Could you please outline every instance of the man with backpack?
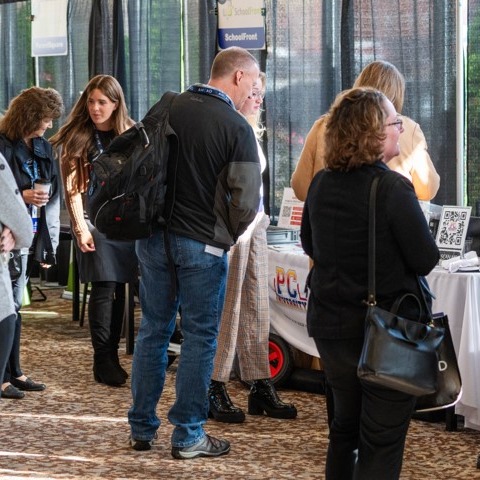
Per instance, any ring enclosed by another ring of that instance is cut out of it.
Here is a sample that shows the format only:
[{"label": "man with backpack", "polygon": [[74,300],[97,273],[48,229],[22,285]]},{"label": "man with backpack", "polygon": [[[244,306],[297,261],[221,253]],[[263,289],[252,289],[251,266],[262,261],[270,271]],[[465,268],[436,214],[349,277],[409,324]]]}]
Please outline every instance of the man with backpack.
[{"label": "man with backpack", "polygon": [[251,94],[259,79],[259,65],[250,53],[240,47],[232,47],[220,52],[214,60],[208,85],[194,84],[172,101],[168,121],[178,137],[178,149],[175,153],[176,175],[168,178],[167,201],[173,201],[168,228],[155,231],[151,237],[137,241],[137,250],[141,271],[141,289],[142,319],[136,342],[132,370],[132,390],[133,404],[128,414],[131,431],[131,445],[136,450],[150,450],[161,422],[156,414],[156,407],[162,393],[167,365],[167,347],[175,326],[177,310],[181,308],[181,328],[184,339],[176,376],[176,399],[168,414],[168,419],[175,426],[171,438],[173,458],[187,459],[203,456],[218,456],[230,452],[230,442],[210,437],[203,428],[208,416],[208,390],[216,347],[216,339],[223,306],[227,268],[227,251],[255,217],[258,208],[261,177],[255,136],[247,121],[237,111]]}]

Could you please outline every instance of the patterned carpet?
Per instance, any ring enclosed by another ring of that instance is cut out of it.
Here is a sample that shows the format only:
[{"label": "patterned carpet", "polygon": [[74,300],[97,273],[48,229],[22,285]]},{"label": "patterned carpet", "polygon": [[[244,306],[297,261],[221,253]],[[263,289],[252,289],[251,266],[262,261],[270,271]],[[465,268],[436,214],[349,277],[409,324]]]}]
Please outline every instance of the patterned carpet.
[{"label": "patterned carpet", "polygon": [[[24,371],[34,379],[48,384],[46,391],[28,393],[23,400],[2,399],[0,403],[0,421],[2,436],[0,443],[0,478],[5,479],[170,479],[323,479],[327,436],[325,403],[323,395],[287,390],[281,392],[282,399],[296,404],[300,414],[296,420],[280,420],[248,416],[245,424],[235,425],[221,424],[211,420],[205,426],[209,433],[231,440],[232,446],[230,454],[219,458],[184,461],[174,460],[170,454],[170,435],[172,428],[165,417],[174,396],[175,363],[170,367],[164,396],[158,410],[162,422],[156,446],[149,452],[136,452],[127,446],[128,428],[126,414],[131,400],[129,387],[112,388],[95,383],[91,371],[91,349],[87,327],[81,328],[71,320],[71,302],[61,298],[62,289],[49,289],[46,302],[34,301],[24,311],[24,326],[22,341]],[[476,469],[477,456],[480,452],[480,432],[462,428],[455,432],[446,432],[444,424],[414,420],[409,430],[402,479],[418,480],[467,479],[480,478],[480,470]],[[241,383],[232,380],[229,390],[234,402],[246,409],[247,391]],[[126,356],[122,345],[121,360],[126,369],[130,372],[131,356]]]}]

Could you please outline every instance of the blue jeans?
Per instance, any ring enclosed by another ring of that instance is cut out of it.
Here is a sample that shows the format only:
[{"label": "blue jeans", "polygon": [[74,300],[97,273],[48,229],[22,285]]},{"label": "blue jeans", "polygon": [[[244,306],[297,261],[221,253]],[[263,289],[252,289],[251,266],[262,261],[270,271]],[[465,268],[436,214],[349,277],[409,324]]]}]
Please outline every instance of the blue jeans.
[{"label": "blue jeans", "polygon": [[134,352],[131,384],[133,404],[128,413],[132,437],[139,440],[152,440],[161,423],[155,412],[163,390],[168,359],[167,348],[175,326],[177,311],[181,306],[181,330],[184,338],[176,374],[176,399],[168,414],[169,421],[175,426],[171,440],[172,445],[178,447],[192,446],[205,436],[203,427],[208,417],[208,389],[212,371],[220,319],[224,301],[227,267],[227,256],[225,252],[219,257],[205,251],[206,244],[174,234],[169,234],[170,250],[176,274],[176,295],[172,294],[172,277],[168,265],[164,234],[161,230],[148,239],[137,241],[136,248],[141,270],[140,293],[142,317]]}]

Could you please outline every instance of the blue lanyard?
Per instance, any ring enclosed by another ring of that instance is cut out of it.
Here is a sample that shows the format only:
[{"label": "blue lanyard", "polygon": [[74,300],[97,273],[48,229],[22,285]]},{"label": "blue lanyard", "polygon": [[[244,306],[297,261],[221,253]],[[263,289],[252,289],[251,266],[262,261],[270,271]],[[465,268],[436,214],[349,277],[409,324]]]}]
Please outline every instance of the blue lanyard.
[{"label": "blue lanyard", "polygon": [[103,152],[104,148],[100,138],[100,136],[97,130],[95,129],[94,133],[95,143],[98,152],[97,156],[101,154]]},{"label": "blue lanyard", "polygon": [[191,86],[186,90],[195,93],[212,96],[220,99],[236,110],[236,108],[231,98],[221,90],[217,89],[207,85],[200,84],[196,84]]},{"label": "blue lanyard", "polygon": [[32,169],[31,170],[29,165],[27,161],[24,161],[22,167],[24,171],[29,177],[31,179],[32,187],[33,189],[33,185],[36,180],[40,178],[38,169],[38,165],[35,159],[34,158],[31,165]]}]

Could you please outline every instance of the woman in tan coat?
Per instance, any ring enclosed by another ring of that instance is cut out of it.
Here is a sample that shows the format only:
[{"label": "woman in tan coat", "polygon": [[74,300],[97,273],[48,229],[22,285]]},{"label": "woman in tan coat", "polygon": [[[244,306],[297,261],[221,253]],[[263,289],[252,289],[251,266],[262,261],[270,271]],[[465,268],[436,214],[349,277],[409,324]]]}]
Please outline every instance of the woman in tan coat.
[{"label": "woman in tan coat", "polygon": [[[425,137],[419,125],[408,117],[402,115],[398,118],[402,120],[404,130],[399,140],[400,154],[388,161],[388,167],[402,174],[412,182],[417,196],[419,200],[431,200],[437,193],[440,183],[440,178],[428,153]],[[308,135],[298,163],[291,179],[291,185],[298,199],[304,201],[306,197],[311,180],[318,171],[324,168],[325,132],[326,116],[322,115],[313,125]],[[403,76],[394,65],[385,61],[374,61],[366,66],[362,71],[355,82],[353,87],[369,87],[377,89],[384,93],[393,104],[397,112],[401,112],[403,107],[405,88],[405,81]]]}]

